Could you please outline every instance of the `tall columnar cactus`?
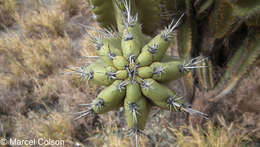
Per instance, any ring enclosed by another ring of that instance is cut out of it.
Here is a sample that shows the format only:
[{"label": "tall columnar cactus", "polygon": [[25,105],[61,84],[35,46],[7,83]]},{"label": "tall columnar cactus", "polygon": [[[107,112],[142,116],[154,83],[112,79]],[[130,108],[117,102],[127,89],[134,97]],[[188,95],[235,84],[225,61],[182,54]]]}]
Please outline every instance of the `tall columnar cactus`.
[{"label": "tall columnar cactus", "polygon": [[[260,5],[259,1],[249,0],[166,0],[89,0],[91,7],[96,19],[105,30],[98,33],[98,37],[88,34],[94,43],[100,59],[86,67],[81,67],[72,72],[78,74],[83,78],[101,85],[106,86],[104,90],[100,92],[95,100],[90,104],[82,104],[88,107],[88,109],[79,113],[78,119],[90,113],[101,114],[124,106],[126,120],[128,125],[129,133],[137,135],[142,132],[145,126],[149,112],[152,106],[156,106],[171,111],[185,111],[194,114],[199,114],[205,117],[205,114],[190,108],[184,104],[183,95],[182,97],[163,83],[174,80],[184,78],[188,92],[192,93],[195,81],[202,88],[216,91],[215,97],[219,98],[224,96],[232,90],[242,76],[252,65],[259,55],[260,45],[260,31],[259,27]],[[176,39],[180,58],[178,59],[169,57],[165,55],[167,49],[173,41],[173,34],[178,27]],[[166,27],[156,35],[157,28],[160,24],[169,22],[175,14],[180,18],[174,20]],[[218,66],[225,70],[224,76],[215,76],[215,72]],[[117,33],[110,32],[106,30],[112,28],[119,32]],[[113,11],[106,11],[112,7]],[[197,71],[192,73],[193,68]],[[189,99],[191,103],[193,99]],[[180,11],[184,13],[179,14]]]},{"label": "tall columnar cactus", "polygon": [[[100,26],[106,28],[117,28],[120,32],[124,30],[124,26],[122,16],[120,13],[125,10],[124,3],[127,1],[123,2],[122,1],[122,0],[88,0],[91,7],[94,15],[94,19],[98,22],[99,22]],[[142,31],[148,34],[152,34],[156,32],[153,31],[156,30],[159,25],[160,27],[160,16],[161,10],[159,6],[161,0],[131,0],[131,5],[129,5],[129,8],[131,8],[130,13],[133,14],[139,14],[136,18],[138,17],[137,21],[141,24],[142,24]],[[107,11],[110,10],[112,11]]]},{"label": "tall columnar cactus", "polygon": [[[173,1],[167,0],[162,0],[163,3],[173,4],[169,7],[165,7],[164,11],[173,13],[178,15],[179,10],[186,13],[186,19],[177,31],[177,44],[180,57],[192,58],[198,56],[198,55],[209,58],[199,65],[203,66],[207,66],[207,68],[198,68],[193,76],[188,75],[184,77],[188,91],[192,93],[190,84],[200,87],[200,89],[212,90],[213,95],[210,98],[217,100],[231,92],[236,86],[244,74],[248,72],[251,67],[254,67],[254,64],[259,56],[260,46],[259,41],[260,29],[260,1],[252,0],[177,0]],[[219,73],[219,71],[224,71],[224,73]],[[193,102],[190,98],[188,102]]]}]

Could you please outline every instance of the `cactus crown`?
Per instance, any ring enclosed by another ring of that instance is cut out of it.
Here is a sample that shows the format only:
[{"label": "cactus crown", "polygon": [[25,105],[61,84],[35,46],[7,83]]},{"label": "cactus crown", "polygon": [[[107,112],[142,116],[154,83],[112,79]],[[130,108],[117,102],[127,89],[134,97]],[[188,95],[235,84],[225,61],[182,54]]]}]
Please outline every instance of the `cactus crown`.
[{"label": "cactus crown", "polygon": [[[213,97],[223,97],[233,89],[243,75],[255,61],[259,55],[260,44],[258,40],[259,36],[259,24],[260,1],[250,0],[205,0],[201,1],[179,0],[89,0],[96,20],[104,30],[97,31],[98,35],[94,36],[88,33],[88,30],[93,28],[86,27],[87,33],[95,46],[100,59],[86,67],[77,67],[71,72],[79,75],[81,79],[96,83],[107,87],[99,93],[96,99],[90,104],[83,104],[83,106],[88,106],[87,110],[79,112],[77,119],[91,113],[101,114],[116,109],[123,106],[125,111],[125,115],[130,135],[136,134],[136,141],[138,146],[138,134],[145,134],[141,131],[144,129],[151,106],[155,106],[172,111],[182,111],[201,116],[206,118],[205,114],[195,110],[184,104],[183,97],[165,85],[165,82],[172,81],[183,77],[185,82],[185,87],[188,94],[194,92],[193,84],[197,81],[196,84],[201,88],[209,90],[213,89],[215,93]],[[180,59],[174,59],[165,55],[167,49],[170,45],[173,39],[175,32]],[[226,66],[224,75],[220,77],[213,77],[214,70],[213,65],[222,67]],[[232,58],[218,64],[221,55]],[[158,30],[160,24],[167,26],[157,34],[154,33]],[[228,51],[230,47],[240,47],[236,50]],[[176,20],[171,20],[175,13],[179,18]],[[114,10],[108,12],[111,7]],[[112,27],[116,31],[110,31]],[[195,69],[196,73],[190,73]],[[182,15],[178,12],[184,12]]]},{"label": "cactus crown", "polygon": [[87,110],[79,112],[79,116],[74,119],[78,119],[91,113],[101,114],[118,108],[123,106],[125,111],[125,115],[130,135],[135,134],[137,140],[139,134],[144,129],[151,106],[157,106],[164,109],[172,111],[183,111],[192,113],[206,115],[184,105],[183,96],[178,95],[177,93],[163,84],[163,82],[178,79],[189,73],[192,69],[206,67],[204,66],[196,66],[205,60],[198,57],[188,61],[180,59],[172,59],[167,62],[163,62],[167,48],[171,45],[171,38],[173,33],[180,23],[185,14],[182,14],[176,22],[172,21],[170,25],[163,30],[153,38],[150,38],[142,33],[142,29],[138,21],[138,15],[132,15],[133,11],[131,7],[130,1],[124,0],[122,2],[123,6],[124,6],[120,17],[123,22],[124,28],[120,33],[120,37],[114,35],[110,32],[106,30],[99,32],[97,36],[94,36],[89,33],[87,33],[90,38],[95,45],[97,50],[96,51],[101,58],[88,66],[75,69],[76,73],[79,73],[82,79],[86,79],[101,85],[107,86],[104,90],[100,92],[95,100],[90,104],[84,104],[81,106],[88,106]]}]

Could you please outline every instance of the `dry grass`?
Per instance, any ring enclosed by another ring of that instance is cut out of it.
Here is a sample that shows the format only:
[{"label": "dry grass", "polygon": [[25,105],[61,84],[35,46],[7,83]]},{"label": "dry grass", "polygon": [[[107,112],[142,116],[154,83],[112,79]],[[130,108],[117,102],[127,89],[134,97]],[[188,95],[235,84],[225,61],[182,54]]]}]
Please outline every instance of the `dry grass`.
[{"label": "dry grass", "polygon": [[66,25],[65,14],[59,7],[54,7],[53,5],[53,8],[39,7],[38,10],[33,10],[25,15],[16,15],[16,19],[23,29],[28,36],[32,36],[41,37],[41,35],[45,33],[49,35],[50,36],[55,36],[53,37],[60,36],[64,36],[64,30]]},{"label": "dry grass", "polygon": [[60,3],[61,7],[62,10],[64,11],[68,11],[70,16],[72,16],[76,14],[79,10],[79,8],[78,4],[79,0],[59,0],[58,2]]},{"label": "dry grass", "polygon": [[[28,76],[40,77],[44,77],[58,71],[59,68],[64,68],[66,64],[72,62],[71,56],[73,53],[71,41],[67,36],[63,38],[59,37],[54,39],[49,38],[47,35],[42,36],[41,39],[33,39],[20,37],[17,35],[13,35],[12,37],[2,38],[0,41],[0,51],[4,56],[6,61],[8,61],[6,65],[5,65],[7,69],[9,69],[10,74],[7,74],[6,77],[12,76],[18,78],[25,75]],[[1,79],[2,82],[5,79]],[[8,81],[7,84],[8,86]]]},{"label": "dry grass", "polygon": [[[78,82],[76,88],[70,83],[70,78],[63,80],[67,77],[61,74],[69,64],[74,65],[81,46],[74,39],[67,35],[66,26],[71,17],[79,13],[78,1],[72,1],[62,0],[50,1],[54,5],[49,5],[44,1],[39,0],[37,1],[21,1],[22,7],[21,11],[14,11],[16,22],[17,20],[18,30],[12,29],[7,30],[7,33],[1,33],[0,40],[0,108],[0,137],[11,137],[23,139],[31,139],[44,137],[54,139],[60,139],[65,140],[66,146],[71,146],[74,140],[78,140],[76,134],[84,134],[85,130],[79,129],[83,133],[75,132],[79,127],[79,123],[72,124],[68,114],[64,115],[64,111],[69,112],[75,104],[80,98],[91,97],[87,96],[92,90],[90,86],[87,92],[83,82]],[[87,17],[79,14],[77,17],[83,20]],[[70,30],[70,33],[74,33],[74,30]],[[75,51],[75,47],[79,50]]]},{"label": "dry grass", "polygon": [[[110,116],[107,117],[106,118],[106,122],[102,122],[104,123],[102,128],[95,131],[89,133],[90,137],[89,137],[85,140],[88,141],[90,146],[94,146],[99,147],[99,146],[106,147],[133,147],[136,145],[135,138],[134,136],[128,137],[126,131],[123,131],[122,128],[118,128],[112,115],[112,117]],[[138,142],[139,147],[145,147],[151,145],[149,142],[150,141],[147,137],[143,136],[139,136],[138,138],[139,142],[139,144]]]},{"label": "dry grass", "polygon": [[42,116],[34,113],[30,113],[28,118],[27,118],[23,116],[17,116],[17,118],[16,129],[14,135],[17,139],[36,139],[43,138],[55,140],[64,140],[66,146],[70,146],[72,142],[71,132],[72,132],[71,128],[72,128],[71,120],[60,113],[56,112],[52,112],[47,116]]},{"label": "dry grass", "polygon": [[[236,122],[228,124],[227,125],[223,117],[219,117],[219,122],[222,126],[216,126],[213,122],[209,121],[205,127],[201,126],[197,126],[196,128],[191,125],[184,125],[179,128],[174,128],[168,127],[172,125],[167,126],[169,133],[170,133],[169,140],[167,143],[163,141],[159,142],[154,142],[154,146],[169,146],[192,147],[232,147],[249,146],[253,146],[252,141],[249,136],[252,135],[247,132],[246,128],[241,128]],[[107,125],[102,134],[98,137],[89,138],[94,144],[98,146],[111,147],[120,147],[118,146],[130,147],[135,146],[135,138],[129,138],[123,135],[121,130],[121,133],[118,128],[114,126]],[[152,146],[151,144],[152,140],[150,140],[146,137],[142,136],[139,140],[139,146],[143,147],[148,146]],[[153,132],[156,134],[160,132],[161,130],[158,132]],[[112,123],[111,119],[108,124]],[[148,129],[153,129],[152,127]]]},{"label": "dry grass", "polygon": [[1,27],[3,28],[8,27],[15,23],[15,16],[14,18],[16,11],[17,13],[18,6],[19,8],[18,1],[16,0],[0,0],[0,29]]},{"label": "dry grass", "polygon": [[35,129],[35,133],[36,133],[38,138],[50,138],[54,140],[56,139],[67,140],[71,140],[70,135],[71,137],[71,124],[70,122],[71,120],[63,115],[62,115],[58,113],[51,113],[46,120],[42,120],[38,122],[40,123],[36,125],[32,128]]},{"label": "dry grass", "polygon": [[191,126],[182,126],[182,127],[178,129],[170,128],[169,129],[173,134],[174,137],[176,137],[176,145],[183,147],[236,147],[243,146],[245,145],[251,141],[245,128],[242,128],[232,123],[228,125],[226,123],[224,119],[220,117],[219,117],[221,121],[219,122],[223,125],[220,127],[218,127],[211,122],[209,121],[204,129],[200,126],[195,127]]},{"label": "dry grass", "polygon": [[81,42],[82,45],[82,49],[81,54],[86,57],[89,56],[97,56],[96,48],[95,47],[91,41],[90,37],[88,35],[84,35],[83,38],[83,40]]},{"label": "dry grass", "polygon": [[45,105],[45,109],[48,109],[49,106],[47,105],[54,105],[57,100],[58,102],[58,98],[57,84],[53,83],[56,82],[51,79],[49,78],[45,80],[39,80],[35,79],[35,83],[33,87],[34,92],[34,96],[33,101],[36,103]]},{"label": "dry grass", "polygon": [[[206,128],[199,126],[195,128],[190,125],[185,125],[179,128],[172,128],[168,127],[168,131],[172,134],[169,137],[170,142],[164,144],[162,142],[158,143],[155,142],[156,146],[170,146],[193,147],[229,147],[252,146],[250,137],[249,138],[245,128],[241,128],[232,123],[228,125],[224,123],[223,126],[216,127],[212,122],[207,122]],[[71,124],[69,120],[64,116],[58,113],[55,113],[48,116],[47,119],[34,114],[30,114],[30,119],[23,119],[27,122],[17,122],[20,123],[27,123],[32,128],[30,133],[25,135],[24,137],[32,136],[39,138],[44,137],[54,139],[63,139],[67,141],[67,145],[72,144],[73,142],[71,137],[73,137],[72,133],[81,133],[71,129]],[[135,137],[127,137],[121,128],[117,128],[110,116],[104,124],[104,128],[100,129],[88,130],[89,137],[85,138],[83,142],[88,146],[118,147],[124,146],[125,147],[130,147],[135,146]],[[152,146],[151,141],[147,137],[141,136],[139,139],[139,146],[141,147]],[[22,134],[17,134],[16,133],[17,137]],[[27,125],[22,129],[26,129]],[[23,130],[19,130],[19,131],[23,132]]]}]

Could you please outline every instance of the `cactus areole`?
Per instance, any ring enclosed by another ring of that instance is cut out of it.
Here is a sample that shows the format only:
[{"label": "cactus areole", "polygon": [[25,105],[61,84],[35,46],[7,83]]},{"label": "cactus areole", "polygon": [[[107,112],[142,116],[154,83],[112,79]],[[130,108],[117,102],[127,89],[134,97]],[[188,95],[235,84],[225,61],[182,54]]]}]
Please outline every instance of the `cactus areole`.
[{"label": "cactus areole", "polygon": [[141,26],[138,22],[138,15],[132,15],[130,7],[127,1],[123,1],[124,6],[124,10],[121,10],[124,28],[119,34],[115,35],[111,32],[105,31],[101,31],[98,38],[88,33],[96,47],[96,50],[100,58],[95,62],[86,67],[81,67],[76,73],[80,74],[81,78],[86,79],[100,85],[107,86],[96,96],[98,97],[89,104],[81,104],[89,109],[76,113],[80,115],[74,119],[78,119],[91,113],[101,114],[124,106],[125,115],[130,135],[136,135],[136,139],[145,127],[150,109],[153,105],[171,111],[184,111],[195,114],[199,114],[205,117],[205,114],[192,109],[184,105],[183,97],[179,95],[174,91],[163,84],[163,82],[179,79],[180,78],[195,68],[200,68],[203,66],[196,66],[206,59],[196,58],[186,61],[182,59],[166,59],[165,52],[170,45],[172,40],[172,34],[180,23],[179,23],[184,15],[184,14],[174,23],[172,23],[153,38],[151,39],[142,33]]}]

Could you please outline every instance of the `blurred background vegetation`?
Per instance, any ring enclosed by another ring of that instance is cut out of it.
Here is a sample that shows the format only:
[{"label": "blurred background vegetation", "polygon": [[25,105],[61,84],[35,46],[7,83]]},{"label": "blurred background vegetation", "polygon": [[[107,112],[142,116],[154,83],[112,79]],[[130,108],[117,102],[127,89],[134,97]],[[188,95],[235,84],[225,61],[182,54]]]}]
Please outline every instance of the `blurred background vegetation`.
[{"label": "blurred background vegetation", "polygon": [[[72,113],[79,111],[77,104],[82,103],[87,103],[94,99],[99,87],[95,85],[88,85],[77,77],[63,75],[67,68],[73,65],[84,65],[94,61],[91,59],[87,59],[83,57],[96,55],[93,47],[81,24],[98,28],[98,24],[93,19],[88,6],[85,0],[0,0],[0,137],[24,139],[43,138],[60,139],[65,140],[65,146],[103,146],[108,147],[135,146],[134,140],[125,136],[125,124],[122,110],[98,116],[89,116],[77,121],[72,121]],[[239,82],[236,89],[219,99],[214,101],[207,99],[212,92],[195,90],[196,98],[193,103],[193,107],[209,114],[210,118],[208,121],[186,115],[188,114],[163,111],[157,108],[153,110],[149,117],[153,119],[148,123],[145,131],[149,137],[141,136],[140,146],[200,146],[204,147],[255,146],[260,146],[260,119],[259,115],[260,101],[260,67],[254,66]],[[182,81],[175,81],[171,86],[183,94]],[[174,44],[168,51],[177,52]],[[216,72],[220,76],[224,72]]]}]

